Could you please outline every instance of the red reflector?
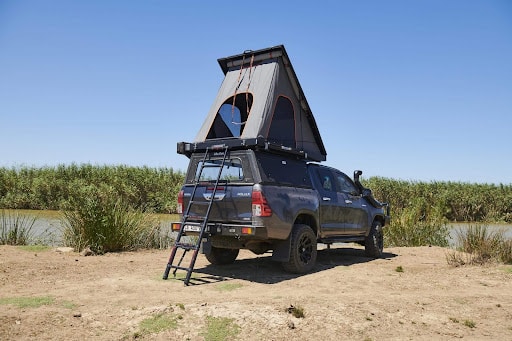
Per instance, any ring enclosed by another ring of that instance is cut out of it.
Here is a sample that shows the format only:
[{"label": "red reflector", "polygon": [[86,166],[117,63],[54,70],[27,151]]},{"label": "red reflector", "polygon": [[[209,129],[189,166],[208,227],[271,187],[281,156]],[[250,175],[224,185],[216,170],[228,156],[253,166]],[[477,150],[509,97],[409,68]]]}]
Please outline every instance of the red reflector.
[{"label": "red reflector", "polygon": [[241,233],[244,234],[252,234],[253,229],[250,227],[242,227]]},{"label": "red reflector", "polygon": [[172,223],[171,225],[172,231],[179,231],[181,227],[181,223]]}]

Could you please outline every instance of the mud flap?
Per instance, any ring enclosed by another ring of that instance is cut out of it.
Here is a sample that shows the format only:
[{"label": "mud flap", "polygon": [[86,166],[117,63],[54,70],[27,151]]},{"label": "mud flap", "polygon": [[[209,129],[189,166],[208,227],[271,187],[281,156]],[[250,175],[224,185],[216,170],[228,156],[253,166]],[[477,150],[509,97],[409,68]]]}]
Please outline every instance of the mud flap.
[{"label": "mud flap", "polygon": [[209,254],[211,251],[212,245],[210,239],[206,238],[207,239],[203,239],[202,243],[201,241],[200,252],[202,254]]},{"label": "mud flap", "polygon": [[287,262],[290,260],[291,238],[290,239],[291,233],[290,236],[285,240],[274,242],[273,245],[272,259],[273,261],[282,262]]}]

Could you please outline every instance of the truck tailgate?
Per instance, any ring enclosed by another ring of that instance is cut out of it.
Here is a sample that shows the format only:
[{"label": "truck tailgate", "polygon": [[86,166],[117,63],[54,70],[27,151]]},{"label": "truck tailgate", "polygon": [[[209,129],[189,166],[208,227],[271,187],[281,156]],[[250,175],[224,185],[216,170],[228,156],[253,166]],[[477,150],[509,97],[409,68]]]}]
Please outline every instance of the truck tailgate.
[{"label": "truck tailgate", "polygon": [[[246,184],[219,184],[216,190],[208,220],[211,222],[236,223],[244,223],[251,222],[252,216],[252,198],[251,200],[253,186]],[[193,220],[195,216],[199,219],[203,219],[206,215],[214,189],[214,185],[206,183],[204,184],[198,184],[196,191],[189,210],[189,218]],[[183,195],[184,207],[188,207],[193,191],[194,186],[185,186]]]}]

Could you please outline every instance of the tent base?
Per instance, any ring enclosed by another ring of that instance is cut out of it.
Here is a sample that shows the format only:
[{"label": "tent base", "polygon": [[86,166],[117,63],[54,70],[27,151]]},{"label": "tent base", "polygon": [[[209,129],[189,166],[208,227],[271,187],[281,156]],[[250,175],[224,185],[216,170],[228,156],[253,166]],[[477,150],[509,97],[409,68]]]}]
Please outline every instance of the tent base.
[{"label": "tent base", "polygon": [[262,150],[278,154],[281,154],[294,157],[301,159],[319,162],[324,161],[326,159],[315,158],[303,151],[266,141],[264,139],[252,138],[247,139],[233,138],[227,139],[219,139],[209,140],[202,142],[177,142],[177,153],[185,155],[189,157],[194,153],[202,152],[204,153],[207,149],[223,151],[226,147],[230,150],[250,149],[257,150]]}]

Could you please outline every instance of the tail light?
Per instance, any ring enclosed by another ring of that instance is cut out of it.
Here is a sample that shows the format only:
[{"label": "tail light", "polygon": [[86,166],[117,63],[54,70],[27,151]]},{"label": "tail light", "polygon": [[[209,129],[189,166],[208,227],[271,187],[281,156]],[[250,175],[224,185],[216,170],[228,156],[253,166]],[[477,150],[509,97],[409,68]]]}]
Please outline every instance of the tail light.
[{"label": "tail light", "polygon": [[182,190],[180,190],[178,194],[177,211],[178,214],[183,214],[184,211],[183,202],[184,191]]},{"label": "tail light", "polygon": [[263,194],[260,190],[253,190],[252,195],[252,215],[255,216],[264,217],[268,217],[272,215],[272,211],[266,199]]}]

